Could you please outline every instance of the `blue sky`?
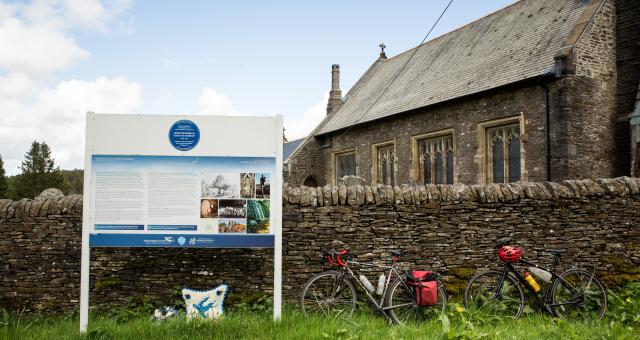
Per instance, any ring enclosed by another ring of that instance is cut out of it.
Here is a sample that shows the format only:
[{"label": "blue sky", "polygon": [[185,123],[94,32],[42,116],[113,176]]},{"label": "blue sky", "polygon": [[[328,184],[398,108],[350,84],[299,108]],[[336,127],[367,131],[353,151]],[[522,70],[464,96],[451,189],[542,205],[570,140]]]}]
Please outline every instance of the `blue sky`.
[{"label": "blue sky", "polygon": [[[379,55],[379,42],[385,42],[390,57],[417,45],[446,5],[448,0],[409,1],[194,1],[65,0],[25,2],[19,1],[0,2],[0,50],[12,52],[0,54],[0,151],[8,174],[14,174],[31,140],[44,140],[51,145],[58,164],[65,168],[82,168],[84,111],[119,113],[284,115],[288,138],[299,137],[309,132],[323,116],[330,83],[330,68],[333,63],[341,64],[341,86],[344,94]],[[455,0],[430,38],[434,38],[509,4],[512,0]]]}]

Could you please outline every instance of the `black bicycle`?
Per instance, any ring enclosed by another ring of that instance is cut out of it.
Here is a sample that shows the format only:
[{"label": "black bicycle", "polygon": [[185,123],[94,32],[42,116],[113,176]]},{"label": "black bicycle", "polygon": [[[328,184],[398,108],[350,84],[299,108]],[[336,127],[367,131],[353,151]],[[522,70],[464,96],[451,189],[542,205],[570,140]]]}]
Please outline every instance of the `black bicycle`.
[{"label": "black bicycle", "polygon": [[[542,310],[550,315],[567,319],[585,320],[590,319],[601,320],[607,309],[607,295],[603,285],[595,274],[583,269],[571,268],[558,275],[555,271],[563,252],[561,249],[548,249],[547,252],[554,256],[550,270],[523,259],[521,248],[512,245],[516,242],[511,238],[504,238],[499,240],[496,246],[500,259],[503,263],[501,270],[480,273],[471,278],[465,290],[464,297],[464,306],[484,310],[488,312],[517,318],[521,316],[525,307],[525,298],[522,286],[526,289],[535,300],[535,304]],[[527,272],[521,273],[513,266],[515,264],[529,266],[527,270],[533,273],[539,280],[549,282],[543,291],[535,279]]]},{"label": "black bicycle", "polygon": [[[357,308],[357,298],[356,283],[360,286],[375,310],[379,312],[391,323],[401,324],[409,322],[421,322],[438,316],[446,310],[447,297],[442,284],[439,280],[434,280],[437,284],[433,287],[437,290],[432,303],[427,305],[418,303],[420,299],[416,297],[416,289],[407,282],[407,273],[399,270],[397,266],[397,262],[403,251],[391,251],[391,264],[386,266],[354,261],[347,250],[337,251],[332,249],[323,253],[323,258],[337,270],[330,270],[314,275],[303,287],[300,298],[300,304],[303,314],[317,314],[327,316],[350,316]],[[353,270],[351,266],[366,267],[375,267],[388,271],[382,283],[377,289],[362,275],[357,276],[358,272]]]}]

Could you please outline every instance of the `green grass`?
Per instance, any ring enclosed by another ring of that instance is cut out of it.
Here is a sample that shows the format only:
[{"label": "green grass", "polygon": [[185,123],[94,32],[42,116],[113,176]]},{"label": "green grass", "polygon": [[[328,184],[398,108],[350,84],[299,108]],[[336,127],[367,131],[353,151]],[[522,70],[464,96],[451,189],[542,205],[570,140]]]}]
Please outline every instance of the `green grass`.
[{"label": "green grass", "polygon": [[466,310],[458,303],[452,302],[445,316],[424,323],[404,326],[389,326],[384,318],[367,312],[367,305],[362,305],[356,315],[346,318],[308,317],[300,314],[296,306],[286,306],[281,322],[273,322],[266,299],[256,299],[252,304],[238,303],[221,319],[215,322],[199,321],[186,321],[183,316],[158,323],[148,320],[151,313],[143,308],[133,311],[113,310],[108,314],[102,313],[92,315],[86,336],[79,333],[79,322],[76,314],[63,317],[31,317],[5,312],[0,315],[0,339],[227,339],[471,339],[637,339],[640,332],[640,283],[632,283],[620,291],[609,291],[609,306],[606,316],[602,321],[581,322],[570,322],[529,311],[522,319],[500,318],[477,311]]},{"label": "green grass", "polygon": [[408,339],[425,338],[474,339],[478,338],[497,339],[602,339],[608,338],[623,339],[635,339],[640,329],[620,322],[607,319],[600,322],[572,323],[538,314],[528,315],[518,320],[493,318],[464,311],[450,311],[444,320],[434,320],[420,325],[398,326],[388,326],[384,319],[362,312],[350,318],[342,319],[303,316],[292,307],[287,307],[280,323],[274,323],[267,312],[230,312],[222,319],[215,322],[197,321],[189,322],[183,319],[174,319],[159,323],[141,317],[123,321],[113,317],[93,316],[90,322],[88,333],[84,337],[79,333],[77,316],[51,319],[43,318],[32,319],[5,314],[0,327],[0,338],[5,339],[242,339],[326,339]]}]

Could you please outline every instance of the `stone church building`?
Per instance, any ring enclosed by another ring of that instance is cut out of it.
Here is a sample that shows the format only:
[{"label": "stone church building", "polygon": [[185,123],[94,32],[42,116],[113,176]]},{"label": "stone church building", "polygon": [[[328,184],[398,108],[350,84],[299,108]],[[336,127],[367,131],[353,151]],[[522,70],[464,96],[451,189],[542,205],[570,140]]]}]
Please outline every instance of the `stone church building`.
[{"label": "stone church building", "polygon": [[640,0],[522,0],[389,59],[382,50],[379,57],[343,97],[339,85],[339,65],[332,66],[332,87],[325,118],[303,142],[298,144],[285,165],[285,177],[290,185],[309,183],[320,185],[335,183],[343,176],[355,175],[372,184],[474,184],[554,180],[629,175],[631,170],[631,131],[629,121],[634,108],[640,75]]}]

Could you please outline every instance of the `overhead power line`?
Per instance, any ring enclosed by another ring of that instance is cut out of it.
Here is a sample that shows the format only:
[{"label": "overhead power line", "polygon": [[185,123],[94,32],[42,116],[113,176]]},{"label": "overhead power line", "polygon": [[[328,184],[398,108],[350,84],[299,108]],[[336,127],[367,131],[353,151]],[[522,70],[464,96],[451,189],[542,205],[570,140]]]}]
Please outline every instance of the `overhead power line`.
[{"label": "overhead power line", "polygon": [[368,109],[352,124],[351,124],[347,130],[338,136],[339,137],[343,136],[350,131],[353,127],[359,123],[362,118],[372,109],[387,91],[398,77],[403,71],[422,45],[423,45],[453,2],[455,0],[450,0],[447,5],[434,23],[420,43],[413,51],[407,60],[402,66],[399,70],[394,76],[385,88]]}]

